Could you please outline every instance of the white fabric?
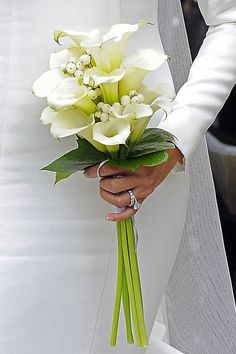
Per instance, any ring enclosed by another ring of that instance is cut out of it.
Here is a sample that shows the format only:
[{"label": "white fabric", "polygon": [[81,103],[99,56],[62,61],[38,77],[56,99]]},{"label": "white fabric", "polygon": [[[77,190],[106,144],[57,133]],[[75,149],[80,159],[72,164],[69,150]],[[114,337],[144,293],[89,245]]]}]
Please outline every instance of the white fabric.
[{"label": "white fabric", "polygon": [[[117,348],[108,347],[116,281],[116,249],[115,224],[104,222],[104,216],[111,208],[98,197],[97,180],[90,181],[78,174],[54,187],[49,173],[38,171],[42,166],[75,146],[74,139],[65,139],[61,144],[50,136],[47,128],[40,125],[39,117],[44,104],[31,96],[31,83],[46,69],[49,52],[60,49],[52,43],[52,30],[61,28],[84,29],[99,26],[107,26],[126,18],[130,20],[144,18],[156,21],[156,1],[149,1],[148,5],[141,1],[135,2],[135,6],[108,0],[75,1],[66,2],[59,0],[30,2],[25,6],[15,0],[0,0],[1,42],[0,71],[1,83],[0,87],[1,123],[0,237],[0,353],[9,354],[103,354],[117,353],[129,354],[146,352],[126,343],[123,317],[121,320]],[[173,267],[181,239],[188,204],[189,186],[189,172],[187,166],[182,173],[171,173],[144,204],[137,217],[139,232],[138,254],[141,274],[146,320],[150,343],[146,354],[169,354],[182,353],[168,343],[167,328],[155,321],[159,306]],[[157,45],[157,29],[152,27],[138,37],[138,45]],[[168,68],[164,64],[161,75],[162,79],[172,82]],[[155,85],[153,76],[151,82]]]},{"label": "white fabric", "polygon": [[194,61],[189,73],[188,80],[179,91],[174,101],[173,111],[164,119],[160,123],[160,127],[172,133],[178,138],[176,144],[185,156],[185,166],[189,161],[189,159],[200,143],[205,132],[215,119],[217,114],[222,107],[236,82],[236,2],[233,0],[199,0],[199,5],[203,16],[209,27],[206,37],[197,56]]}]

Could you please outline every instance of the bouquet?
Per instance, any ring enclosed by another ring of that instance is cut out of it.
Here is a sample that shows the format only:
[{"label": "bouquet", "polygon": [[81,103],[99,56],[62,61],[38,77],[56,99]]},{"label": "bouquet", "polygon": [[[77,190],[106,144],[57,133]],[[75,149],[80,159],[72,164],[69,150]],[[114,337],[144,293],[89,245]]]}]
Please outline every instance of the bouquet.
[{"label": "bouquet", "polygon": [[[171,109],[171,103],[173,99],[168,88],[162,83],[158,83],[157,89],[151,89],[144,84],[143,80],[150,71],[157,70],[169,57],[163,53],[149,48],[142,48],[128,56],[124,56],[125,49],[131,36],[145,25],[151,25],[149,21],[143,20],[136,24],[115,24],[104,35],[100,30],[96,29],[89,32],[79,32],[68,30],[54,31],[54,40],[59,43],[61,38],[68,37],[71,44],[66,48],[51,54],[49,64],[50,69],[41,75],[33,84],[33,93],[39,97],[46,97],[48,105],[42,112],[40,119],[44,125],[49,125],[52,136],[59,139],[73,135],[77,138],[78,147],[62,156],[42,169],[56,172],[55,183],[70,176],[78,171],[82,171],[89,166],[101,163],[105,161],[112,166],[118,166],[134,172],[140,165],[151,166],[160,164],[171,159],[166,150],[175,147],[173,135],[161,129],[155,128],[146,128],[155,111],[162,109],[166,116]],[[122,300],[126,326],[127,343],[135,343],[139,347],[147,347],[148,341],[145,324],[144,309],[137,255],[137,234],[133,217],[117,222],[118,265],[117,270],[117,283],[111,331],[110,346],[116,346],[120,309]]]}]

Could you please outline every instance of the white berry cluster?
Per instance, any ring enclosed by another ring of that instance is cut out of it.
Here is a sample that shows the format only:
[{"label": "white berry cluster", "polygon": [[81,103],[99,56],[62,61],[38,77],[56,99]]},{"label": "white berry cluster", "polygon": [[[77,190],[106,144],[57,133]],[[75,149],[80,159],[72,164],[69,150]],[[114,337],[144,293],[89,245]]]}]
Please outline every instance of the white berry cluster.
[{"label": "white berry cluster", "polygon": [[83,79],[84,72],[83,72],[85,68],[89,66],[91,62],[91,57],[88,51],[85,52],[85,53],[80,56],[79,60],[73,57],[68,60],[68,62],[64,63],[61,66],[61,70],[62,68],[63,72],[74,76],[79,79]]},{"label": "white berry cluster", "polygon": [[137,93],[137,91],[133,89],[129,91],[129,95],[125,95],[121,97],[121,102],[122,106],[126,106],[131,103],[134,104],[142,103],[144,101],[144,97],[143,94]]},{"label": "white berry cluster", "polygon": [[125,107],[129,104],[138,104],[143,102],[144,98],[143,94],[138,93],[134,90],[130,90],[129,95],[126,95],[122,96],[120,102],[115,102],[111,105],[103,102],[99,102],[97,105],[97,109],[95,113],[95,117],[100,119],[103,123],[107,121],[113,116],[117,115],[121,115]]}]

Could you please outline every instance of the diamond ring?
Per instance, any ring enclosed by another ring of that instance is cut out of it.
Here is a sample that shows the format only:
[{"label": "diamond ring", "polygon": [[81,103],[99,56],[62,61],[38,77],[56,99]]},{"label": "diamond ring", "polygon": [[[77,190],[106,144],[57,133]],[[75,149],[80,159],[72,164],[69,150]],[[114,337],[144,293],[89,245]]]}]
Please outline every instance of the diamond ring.
[{"label": "diamond ring", "polygon": [[140,208],[141,204],[142,203],[139,203],[132,190],[128,190],[127,192],[129,193],[130,197],[130,203],[131,204],[127,205],[134,208],[134,210],[138,210]]}]

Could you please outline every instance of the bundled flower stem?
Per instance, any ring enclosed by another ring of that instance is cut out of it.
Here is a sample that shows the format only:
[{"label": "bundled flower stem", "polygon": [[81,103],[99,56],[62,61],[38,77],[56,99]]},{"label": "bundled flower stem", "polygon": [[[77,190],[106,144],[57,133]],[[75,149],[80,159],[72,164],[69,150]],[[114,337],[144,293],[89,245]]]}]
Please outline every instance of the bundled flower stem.
[{"label": "bundled flower stem", "polygon": [[122,297],[126,325],[127,341],[129,343],[133,343],[134,341],[132,332],[130,311],[131,309],[136,344],[139,347],[147,347],[148,341],[145,324],[141,288],[135,242],[135,237],[134,232],[133,221],[132,217],[127,219],[117,222],[118,259],[117,285],[115,302],[110,343],[112,347],[116,345],[117,333],[121,299]]}]

